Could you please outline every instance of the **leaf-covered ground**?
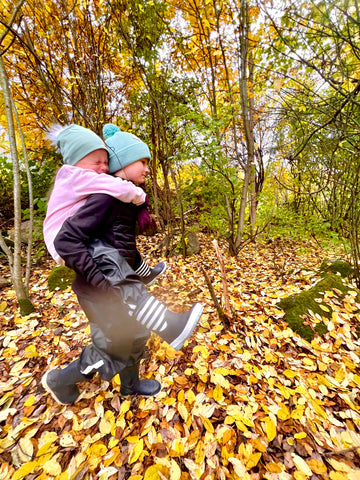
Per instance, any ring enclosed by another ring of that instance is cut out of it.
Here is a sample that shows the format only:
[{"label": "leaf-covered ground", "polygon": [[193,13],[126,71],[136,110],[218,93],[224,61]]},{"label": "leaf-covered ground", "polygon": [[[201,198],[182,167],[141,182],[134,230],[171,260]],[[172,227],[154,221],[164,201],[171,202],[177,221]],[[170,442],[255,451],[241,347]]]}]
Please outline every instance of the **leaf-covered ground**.
[{"label": "leaf-covered ground", "polygon": [[[223,289],[219,264],[209,238],[201,237],[201,254],[190,258],[170,257],[168,273],[151,289],[155,296],[178,311],[185,310],[196,300],[206,306],[199,327],[181,352],[175,352],[154,336],[150,341],[151,356],[142,366],[143,375],[159,379],[162,384],[162,392],[155,398],[120,398],[118,376],[108,383],[97,378],[81,385],[82,399],[74,406],[59,406],[41,387],[41,377],[48,368],[69,363],[89,340],[89,329],[72,292],[49,292],[46,278],[53,264],[33,270],[31,296],[37,312],[23,319],[17,312],[14,292],[10,289],[2,289],[0,339],[0,480],[38,479],[79,480],[83,479],[180,480],[197,479],[306,480],[358,480],[360,476],[360,345],[356,332],[360,317],[353,291],[340,304],[331,292],[324,292],[324,299],[335,312],[330,320],[323,319],[330,330],[326,337],[307,343],[288,328],[276,303],[280,298],[308,289],[317,279],[316,273],[325,254],[315,245],[286,242],[248,245],[235,259],[224,255],[233,319],[222,323],[218,318],[201,270],[201,264],[205,269],[220,300]],[[156,247],[159,238],[141,238],[140,249],[153,265],[162,258]],[[315,325],[319,318],[309,312],[308,323]]]}]

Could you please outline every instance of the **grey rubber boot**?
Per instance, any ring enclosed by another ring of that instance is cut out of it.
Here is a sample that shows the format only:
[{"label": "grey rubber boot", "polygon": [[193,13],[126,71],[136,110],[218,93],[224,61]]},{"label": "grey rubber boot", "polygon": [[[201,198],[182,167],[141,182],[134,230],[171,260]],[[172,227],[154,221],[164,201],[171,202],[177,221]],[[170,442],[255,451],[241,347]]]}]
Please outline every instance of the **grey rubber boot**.
[{"label": "grey rubber boot", "polygon": [[153,297],[149,297],[134,314],[136,320],[142,324],[146,328],[156,333],[174,349],[179,350],[182,348],[186,340],[190,337],[196,326],[203,312],[203,306],[196,302],[189,311],[184,313],[174,313],[170,311],[160,302]]},{"label": "grey rubber boot", "polygon": [[151,268],[149,274],[146,276],[139,275],[143,284],[147,286],[152,286],[158,278],[164,274],[167,268],[167,266],[166,262],[159,262],[155,267]]},{"label": "grey rubber boot", "polygon": [[80,371],[80,360],[78,359],[73,362],[63,369],[51,369],[46,372],[42,378],[42,384],[45,390],[59,403],[65,405],[75,403],[79,396],[80,392],[76,384],[76,383],[88,380],[91,377],[83,375]]},{"label": "grey rubber boot", "polygon": [[139,363],[137,363],[132,366],[126,368],[120,372],[121,387],[120,390],[121,395],[125,396],[138,394],[144,396],[151,396],[155,395],[159,393],[161,389],[161,385],[157,380],[153,379],[139,379]]}]

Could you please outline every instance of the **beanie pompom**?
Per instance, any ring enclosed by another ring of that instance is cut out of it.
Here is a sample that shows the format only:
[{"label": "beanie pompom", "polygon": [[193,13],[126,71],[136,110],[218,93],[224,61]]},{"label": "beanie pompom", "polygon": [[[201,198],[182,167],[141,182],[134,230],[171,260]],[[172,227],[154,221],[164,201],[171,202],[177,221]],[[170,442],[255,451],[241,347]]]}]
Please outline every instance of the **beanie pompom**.
[{"label": "beanie pompom", "polygon": [[106,139],[110,138],[112,136],[116,133],[121,131],[119,127],[113,124],[105,124],[102,131],[103,133],[103,137]]},{"label": "beanie pompom", "polygon": [[70,127],[70,125],[63,126],[58,124],[54,124],[48,129],[46,137],[51,141],[52,145],[57,146],[58,136],[61,132]]}]

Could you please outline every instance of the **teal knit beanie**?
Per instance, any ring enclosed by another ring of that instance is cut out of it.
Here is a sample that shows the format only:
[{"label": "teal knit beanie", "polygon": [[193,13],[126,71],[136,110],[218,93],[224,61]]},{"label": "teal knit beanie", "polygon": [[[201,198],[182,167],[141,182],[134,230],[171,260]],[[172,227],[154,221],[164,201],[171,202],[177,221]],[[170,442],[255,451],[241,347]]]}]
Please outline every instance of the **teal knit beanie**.
[{"label": "teal knit beanie", "polygon": [[59,130],[61,131],[56,136],[56,144],[59,148],[63,158],[64,163],[70,165],[74,165],[91,152],[100,149],[108,150],[103,140],[96,134],[87,128],[77,125],[70,125],[66,127]]},{"label": "teal knit beanie", "polygon": [[109,157],[109,173],[112,174],[130,164],[144,158],[150,159],[151,157],[150,151],[147,145],[143,142],[135,135],[127,132],[123,132],[116,125],[110,124],[106,124],[103,128],[103,135],[105,139],[105,142],[108,147]]}]

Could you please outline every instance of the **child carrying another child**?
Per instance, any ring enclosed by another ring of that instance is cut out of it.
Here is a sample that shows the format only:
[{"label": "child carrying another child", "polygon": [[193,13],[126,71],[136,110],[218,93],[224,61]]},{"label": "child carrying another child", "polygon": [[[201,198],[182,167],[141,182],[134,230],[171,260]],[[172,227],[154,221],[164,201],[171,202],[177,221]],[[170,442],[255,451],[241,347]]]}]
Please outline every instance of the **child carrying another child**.
[{"label": "child carrying another child", "polygon": [[[64,261],[55,250],[54,243],[55,238],[65,220],[73,215],[85,202],[88,196],[94,193],[102,193],[111,195],[126,203],[132,203],[138,206],[138,218],[141,229],[145,229],[151,221],[147,208],[147,197],[144,191],[139,187],[130,182],[108,175],[108,150],[102,139],[92,131],[79,125],[70,125],[66,127],[54,126],[51,131],[49,137],[57,146],[60,150],[65,164],[58,171],[48,204],[46,216],[43,227],[44,238],[48,251],[58,264],[64,265]],[[149,286],[153,284],[157,278],[166,271],[166,263],[162,262],[151,269],[137,251],[134,267],[135,273],[140,276],[143,283]],[[144,143],[145,147],[142,154],[151,154]]]},{"label": "child carrying another child", "polygon": [[[155,333],[177,350],[181,349],[194,330],[201,316],[203,308],[201,304],[195,303],[190,310],[184,313],[174,313],[150,294],[134,272],[134,266],[137,258],[136,239],[137,206],[132,203],[125,203],[106,193],[94,193],[88,197],[83,205],[70,217],[65,220],[54,240],[54,246],[57,253],[76,274],[73,288],[90,324],[92,343],[84,348],[79,358],[62,369],[57,368],[46,371],[41,383],[57,402],[67,405],[76,402],[80,394],[77,383],[85,381],[98,373],[103,380],[110,380],[116,373],[120,375],[121,384],[120,395],[155,395],[161,390],[160,383],[154,379],[139,379],[139,364],[145,353],[145,348],[151,332]],[[146,145],[134,135],[121,131],[113,125],[107,124],[103,130],[109,154],[109,173],[136,184],[141,184],[149,172],[148,165],[150,153]]]}]

